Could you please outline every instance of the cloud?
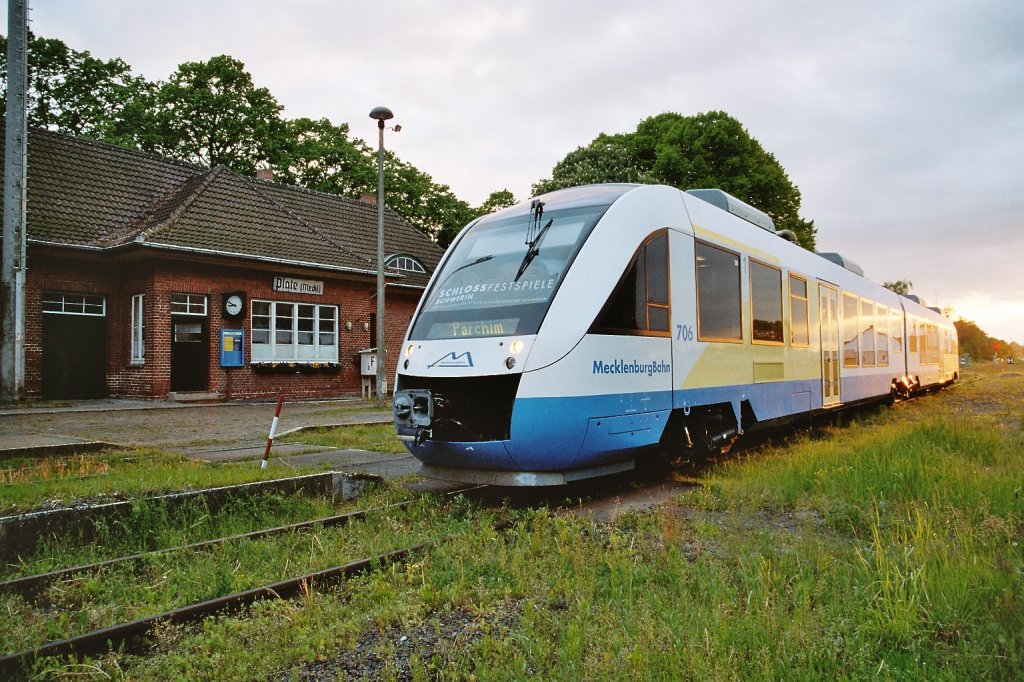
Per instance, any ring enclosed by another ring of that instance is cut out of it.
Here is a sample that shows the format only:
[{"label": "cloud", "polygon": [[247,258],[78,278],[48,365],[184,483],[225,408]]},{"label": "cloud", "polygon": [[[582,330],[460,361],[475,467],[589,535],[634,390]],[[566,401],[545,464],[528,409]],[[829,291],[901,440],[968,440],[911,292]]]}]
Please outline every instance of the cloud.
[{"label": "cloud", "polygon": [[227,53],[243,61],[258,85],[268,87],[285,107],[285,116],[324,117],[350,124],[353,135],[373,141],[377,132],[367,114],[377,104],[391,107],[404,132],[387,136],[388,147],[475,205],[496,189],[509,188],[520,200],[567,153],[600,134],[631,131],[642,119],[668,110],[688,114],[721,109],[736,117],[780,162],[803,193],[803,216],[815,220],[822,247],[845,252],[877,279],[910,279],[922,295],[961,301],[965,313],[993,310],[990,325],[1024,341],[1024,316],[1012,302],[1018,276],[1024,202],[1024,74],[1024,4],[1011,0],[827,3],[766,3],[744,0],[713,4],[671,0],[491,3],[463,0],[396,1],[384,4],[251,0],[157,2],[52,0],[33,8],[34,31],[103,57],[121,57],[149,79],[164,79],[181,63]]}]

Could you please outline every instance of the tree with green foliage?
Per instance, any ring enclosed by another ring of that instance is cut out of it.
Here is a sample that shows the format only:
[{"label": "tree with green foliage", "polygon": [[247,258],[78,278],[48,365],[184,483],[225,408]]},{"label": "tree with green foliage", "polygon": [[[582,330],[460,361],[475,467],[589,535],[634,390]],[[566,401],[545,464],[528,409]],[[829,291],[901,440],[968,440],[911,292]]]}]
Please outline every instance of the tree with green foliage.
[{"label": "tree with green foliage", "polygon": [[[31,37],[29,46],[30,96],[29,125],[151,152],[200,165],[224,165],[238,173],[253,175],[258,167],[271,167],[277,181],[350,197],[377,190],[376,151],[360,139],[351,137],[348,124],[334,124],[326,119],[282,119],[282,107],[267,88],[257,87],[241,62],[224,54],[205,61],[182,63],[166,82],[151,83],[132,74],[129,66],[120,59],[104,61],[72,49],[59,40]],[[386,153],[386,205],[445,247],[473,218],[515,202],[508,190],[494,193],[479,209],[457,198],[448,186],[434,182],[430,175]],[[0,37],[0,64],[6,85],[6,39]]]},{"label": "tree with green foliage", "polygon": [[884,282],[882,286],[897,294],[902,295],[910,294],[913,284],[908,280],[898,280],[890,282]]},{"label": "tree with green foliage", "polygon": [[562,188],[590,184],[624,182],[654,184],[661,182],[653,173],[651,169],[643,167],[628,136],[620,135],[610,136],[601,133],[591,144],[585,147],[580,147],[566,155],[554,168],[552,178],[543,180],[535,184],[532,189],[534,194],[540,194]]},{"label": "tree with green foliage", "polygon": [[486,215],[511,206],[516,203],[513,193],[506,189],[492,192],[476,211],[479,215]]},{"label": "tree with green foliage", "polygon": [[281,160],[285,148],[286,126],[280,115],[283,108],[266,88],[256,87],[242,62],[226,55],[219,55],[205,62],[188,62],[181,64],[168,81],[159,84],[154,95],[154,123],[157,134],[152,143],[152,150],[171,157],[208,166],[223,165],[239,173],[253,174],[260,165],[274,166]]},{"label": "tree with green foliage", "polygon": [[958,337],[960,355],[966,355],[977,361],[990,361],[997,357],[1011,357],[1014,353],[1013,346],[1017,346],[1018,355],[1020,346],[1016,344],[1010,344],[1002,340],[990,336],[985,332],[974,322],[966,320],[961,317],[954,322]]},{"label": "tree with green foliage", "polygon": [[[130,147],[146,124],[146,101],[153,87],[143,78],[132,75],[130,67],[120,59],[100,60],[89,53],[73,50],[59,40],[38,37],[30,33],[28,57],[29,69],[28,109],[27,114],[29,126],[54,130],[82,137]],[[0,35],[0,72],[3,94],[6,99],[7,69],[7,38]]]},{"label": "tree with green foliage", "polygon": [[791,183],[780,163],[755,140],[737,120],[723,112],[709,112],[691,116],[666,113],[643,120],[634,133],[611,135],[600,134],[591,144],[573,151],[554,167],[551,178],[540,181],[532,189],[537,194],[575,185],[599,182],[630,182],[667,184],[681,189],[718,188],[764,211],[774,220],[777,229],[789,229],[796,233],[801,244],[808,249],[814,249],[816,231],[812,222],[799,217],[800,191]]},{"label": "tree with green foliage", "polygon": [[435,183],[430,175],[386,152],[385,175],[385,198],[387,205],[391,206],[412,224],[436,241],[443,247],[447,247],[462,227],[478,215],[466,202],[457,198],[448,186]]},{"label": "tree with green foliage", "polygon": [[363,192],[376,192],[377,172],[374,153],[362,140],[350,138],[348,124],[335,125],[326,118],[318,119],[301,118],[285,121],[285,134],[281,153],[273,169],[276,181],[302,186],[313,190],[358,198]]}]

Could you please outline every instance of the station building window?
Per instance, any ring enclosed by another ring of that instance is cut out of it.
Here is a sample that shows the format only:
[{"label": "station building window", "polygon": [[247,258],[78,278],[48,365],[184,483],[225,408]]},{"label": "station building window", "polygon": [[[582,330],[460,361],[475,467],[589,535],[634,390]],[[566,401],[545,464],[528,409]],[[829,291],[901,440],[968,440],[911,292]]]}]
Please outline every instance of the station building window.
[{"label": "station building window", "polygon": [[844,293],[842,310],[843,316],[843,367],[858,367],[860,363],[859,340],[859,300],[855,295]]},{"label": "station building window", "polygon": [[104,296],[56,292],[44,292],[42,311],[46,313],[55,313],[73,315],[106,316],[106,300]]},{"label": "station building window", "polygon": [[695,244],[698,320],[698,339],[704,341],[742,342],[741,268],[739,254],[698,240]]},{"label": "station building window", "polygon": [[809,347],[809,313],[807,280],[800,276],[790,273],[789,278],[791,331],[790,338],[792,346]]},{"label": "station building window", "polygon": [[750,263],[751,317],[752,339],[754,343],[784,344],[783,318],[782,273],[780,269],[751,259]]},{"label": "station building window", "polygon": [[207,296],[198,294],[176,293],[171,293],[170,312],[176,315],[188,315],[207,316]]},{"label": "station building window", "polygon": [[338,306],[274,301],[253,300],[251,305],[252,315],[252,332],[251,355],[252,362],[338,362]]},{"label": "station building window", "polygon": [[402,271],[422,274],[426,274],[426,269],[422,263],[417,259],[411,256],[402,254],[390,257],[385,263],[386,267],[397,270]]},{"label": "station building window", "polygon": [[131,303],[131,352],[130,363],[134,365],[140,365],[145,363],[145,345],[144,306],[145,294],[137,294],[132,296]]},{"label": "station building window", "polygon": [[669,258],[667,231],[662,231],[652,236],[639,248],[626,273],[613,292],[597,319],[594,329],[596,333],[614,334],[618,333],[666,336],[670,333]]}]

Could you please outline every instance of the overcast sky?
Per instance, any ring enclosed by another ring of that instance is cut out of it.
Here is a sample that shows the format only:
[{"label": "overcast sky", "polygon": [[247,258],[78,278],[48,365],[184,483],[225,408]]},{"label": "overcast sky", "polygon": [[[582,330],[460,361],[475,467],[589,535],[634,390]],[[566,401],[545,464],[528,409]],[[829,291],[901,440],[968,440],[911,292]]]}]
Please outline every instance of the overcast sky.
[{"label": "overcast sky", "polygon": [[367,113],[378,104],[392,108],[403,131],[386,133],[387,146],[474,206],[496,189],[510,189],[520,201],[569,152],[602,133],[630,132],[646,117],[669,111],[688,115],[720,109],[735,117],[778,159],[802,194],[802,217],[815,220],[819,250],[842,252],[877,282],[906,279],[930,305],[949,305],[993,336],[1024,343],[1024,4],[1018,0],[943,0],[895,2],[727,1],[718,2],[573,0],[457,0],[369,2],[234,0],[89,0],[31,0],[32,31],[102,58],[120,57],[149,80],[164,80],[182,63],[228,54],[242,61],[258,86],[267,87],[285,108],[284,117],[325,117],[350,124],[353,135],[376,144],[376,127]]}]

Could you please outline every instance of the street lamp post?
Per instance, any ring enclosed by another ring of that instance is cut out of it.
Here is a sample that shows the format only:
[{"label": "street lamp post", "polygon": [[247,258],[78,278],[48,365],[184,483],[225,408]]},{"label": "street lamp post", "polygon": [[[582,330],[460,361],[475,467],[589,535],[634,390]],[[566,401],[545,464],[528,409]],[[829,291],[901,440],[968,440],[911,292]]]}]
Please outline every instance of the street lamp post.
[{"label": "street lamp post", "polygon": [[384,282],[384,179],[383,171],[385,122],[393,117],[392,111],[386,107],[380,106],[371,110],[369,116],[377,121],[379,132],[378,159],[378,182],[377,205],[378,214],[377,229],[377,308],[376,331],[376,377],[378,400],[383,400],[386,392],[385,363],[385,333]]}]

